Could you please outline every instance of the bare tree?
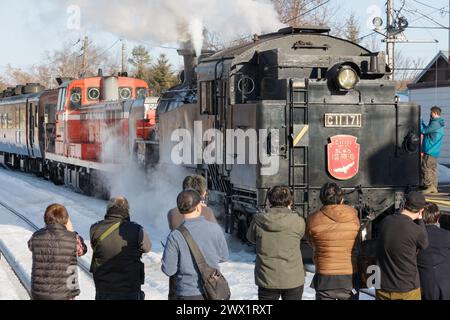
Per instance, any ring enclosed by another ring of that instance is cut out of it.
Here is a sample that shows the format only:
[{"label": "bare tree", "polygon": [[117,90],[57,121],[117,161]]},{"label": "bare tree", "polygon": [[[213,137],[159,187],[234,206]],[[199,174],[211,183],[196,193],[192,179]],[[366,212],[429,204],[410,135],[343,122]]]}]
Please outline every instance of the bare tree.
[{"label": "bare tree", "polygon": [[358,21],[354,12],[352,12],[345,22],[345,29],[344,36],[346,39],[351,41],[355,43],[359,43],[360,41],[360,26]]},{"label": "bare tree", "polygon": [[364,46],[372,52],[379,52],[382,50],[381,41],[378,35],[374,34],[367,38],[367,39],[364,44]]},{"label": "bare tree", "polygon": [[8,64],[5,69],[5,74],[9,82],[10,83],[14,85],[17,84],[24,84],[32,82],[36,82],[36,79],[31,73],[24,70],[20,68],[15,68]]},{"label": "bare tree", "polygon": [[219,51],[225,48],[227,45],[221,36],[216,32],[210,31],[206,29],[204,31],[204,48],[209,49],[207,50]]},{"label": "bare tree", "polygon": [[405,56],[402,50],[395,50],[395,65],[394,78],[397,83],[397,90],[406,90],[408,84],[409,84],[419,75],[423,68],[425,61],[423,58],[413,58],[409,56]]},{"label": "bare tree", "polygon": [[1,92],[7,88],[8,86],[5,79],[1,76],[0,77],[0,92]]},{"label": "bare tree", "polygon": [[290,26],[297,27],[308,25],[320,25],[331,24],[332,21],[337,11],[329,4],[323,5],[324,1],[322,0],[272,0],[273,3],[279,15],[281,22]]},{"label": "bare tree", "polygon": [[[6,81],[12,84],[23,84],[33,82],[40,83],[48,88],[53,88],[57,86],[55,79],[59,77],[79,78],[81,71],[81,52],[71,44],[66,43],[62,49],[51,52],[47,52],[42,63],[34,65],[27,69],[15,68],[10,65],[6,65],[5,76]],[[99,68],[103,68],[108,74],[116,74],[120,69],[119,63],[118,59],[113,58],[109,49],[105,49],[91,44],[86,65],[85,76],[96,76]]]}]

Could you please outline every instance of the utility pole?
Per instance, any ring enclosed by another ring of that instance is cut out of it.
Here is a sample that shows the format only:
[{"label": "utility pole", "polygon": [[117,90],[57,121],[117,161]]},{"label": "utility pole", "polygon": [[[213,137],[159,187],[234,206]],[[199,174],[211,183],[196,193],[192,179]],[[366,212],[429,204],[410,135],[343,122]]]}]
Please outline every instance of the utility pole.
[{"label": "utility pole", "polygon": [[122,77],[127,71],[127,57],[126,44],[124,40],[120,40],[122,41]]},{"label": "utility pole", "polygon": [[387,0],[387,28],[386,41],[387,51],[386,49],[387,55],[387,63],[392,73],[388,76],[390,80],[394,80],[394,76],[395,60],[394,61],[395,53],[395,42],[396,36],[394,32],[395,27],[394,6],[394,0]]},{"label": "utility pole", "polygon": [[84,77],[86,72],[87,66],[88,52],[89,40],[87,36],[84,39],[83,49],[82,60],[82,66],[81,70],[80,77]]}]

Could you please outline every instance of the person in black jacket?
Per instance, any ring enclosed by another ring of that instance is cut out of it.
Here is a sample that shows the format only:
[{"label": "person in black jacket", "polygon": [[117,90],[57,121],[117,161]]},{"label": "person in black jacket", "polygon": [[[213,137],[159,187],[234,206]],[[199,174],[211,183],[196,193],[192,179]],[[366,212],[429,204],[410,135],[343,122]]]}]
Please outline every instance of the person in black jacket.
[{"label": "person in black jacket", "polygon": [[32,253],[32,262],[31,290],[33,300],[74,300],[80,293],[77,270],[77,257],[86,254],[87,248],[83,240],[74,230],[67,211],[64,206],[58,204],[54,204],[47,207],[44,217],[46,227],[34,233],[28,243],[29,248]]},{"label": "person in black jacket", "polygon": [[141,289],[145,276],[144,265],[141,261],[142,254],[150,252],[151,248],[151,243],[147,234],[139,224],[130,221],[129,204],[126,198],[122,197],[117,197],[110,200],[107,207],[107,213],[104,220],[93,225],[90,230],[91,244],[93,251],[91,270],[93,274],[96,291],[96,300],[144,300],[145,296]]},{"label": "person in black jacket", "polygon": [[424,221],[426,225],[429,241],[429,247],[418,254],[418,263],[423,300],[450,300],[450,232],[439,227],[439,222],[441,214],[437,205],[430,203],[425,206],[424,215]]},{"label": "person in black jacket", "polygon": [[419,251],[428,247],[428,238],[424,222],[423,223],[422,216],[426,202],[424,197],[421,193],[415,192],[410,192],[406,197],[404,206],[399,213],[391,215],[385,218],[381,224],[380,233],[377,245],[377,250],[378,264],[381,274],[381,281],[380,288],[376,293],[377,300],[421,300],[420,280],[417,263],[417,255]]}]

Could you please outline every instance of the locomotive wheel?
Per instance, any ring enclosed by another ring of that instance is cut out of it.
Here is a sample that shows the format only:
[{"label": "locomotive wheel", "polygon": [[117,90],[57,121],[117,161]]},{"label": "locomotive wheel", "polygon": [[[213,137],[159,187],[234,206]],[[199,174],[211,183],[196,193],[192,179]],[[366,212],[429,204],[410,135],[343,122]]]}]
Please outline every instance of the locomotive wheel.
[{"label": "locomotive wheel", "polygon": [[237,227],[238,227],[237,231],[237,235],[240,240],[245,243],[247,243],[248,242],[247,237],[247,233],[249,225],[248,222],[247,215],[243,213],[239,212],[239,213],[237,216]]},{"label": "locomotive wheel", "polygon": [[59,173],[59,169],[55,166],[51,166],[50,171],[50,182],[51,180],[54,184],[59,186],[64,184],[63,178],[60,177]]},{"label": "locomotive wheel", "polygon": [[229,232],[230,234],[234,234],[235,227],[236,221],[236,212],[232,209],[231,213],[229,217],[230,221],[229,222]]},{"label": "locomotive wheel", "polygon": [[226,200],[225,198],[224,208],[225,206],[225,232],[231,234],[231,227],[232,213],[233,215],[232,209],[232,205],[231,201],[227,198]]},{"label": "locomotive wheel", "polygon": [[93,190],[94,188],[92,184],[90,175],[87,173],[79,173],[79,187],[83,194],[84,194],[87,196],[92,196],[94,195]]}]

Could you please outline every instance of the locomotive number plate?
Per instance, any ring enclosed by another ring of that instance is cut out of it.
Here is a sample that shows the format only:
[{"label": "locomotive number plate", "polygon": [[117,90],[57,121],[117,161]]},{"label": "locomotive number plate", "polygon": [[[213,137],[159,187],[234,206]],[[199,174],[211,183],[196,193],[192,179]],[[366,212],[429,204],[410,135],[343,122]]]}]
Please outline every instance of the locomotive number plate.
[{"label": "locomotive number plate", "polygon": [[360,114],[325,114],[325,127],[336,128],[361,128],[362,126],[362,115]]}]

